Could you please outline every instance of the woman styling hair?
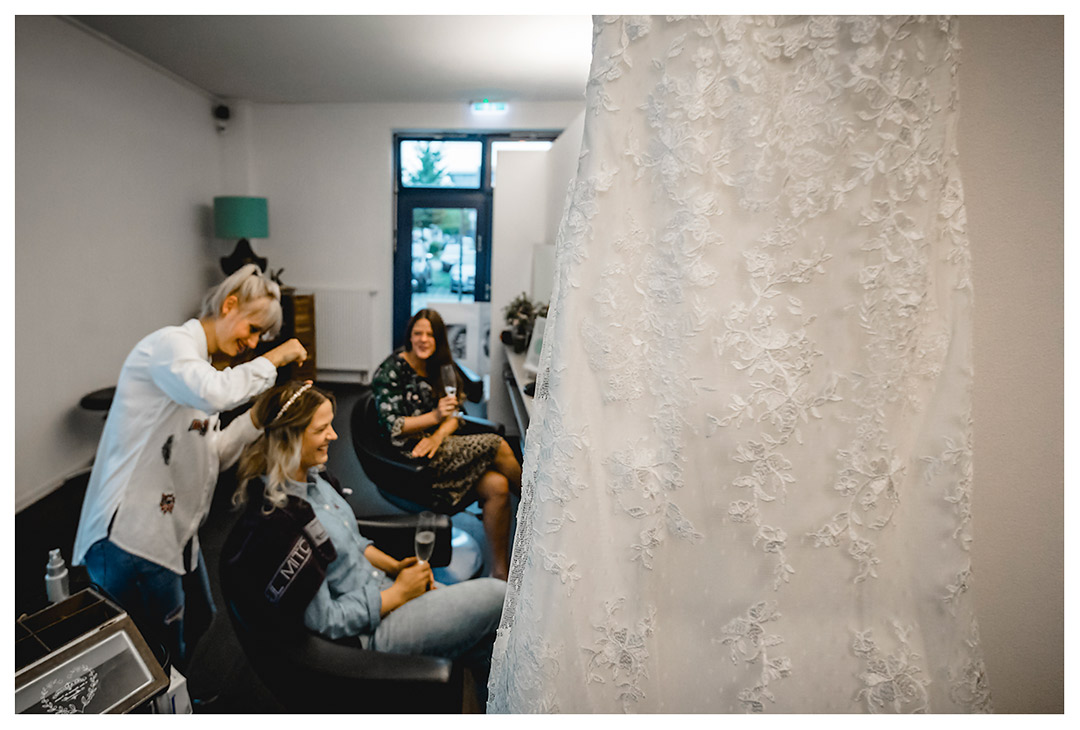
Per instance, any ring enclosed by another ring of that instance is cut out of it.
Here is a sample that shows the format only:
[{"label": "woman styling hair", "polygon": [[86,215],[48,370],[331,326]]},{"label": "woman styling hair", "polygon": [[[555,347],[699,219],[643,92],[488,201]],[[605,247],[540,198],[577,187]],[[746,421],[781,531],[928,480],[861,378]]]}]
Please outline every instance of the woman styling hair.
[{"label": "woman styling hair", "polygon": [[[74,549],[73,564],[85,564],[91,578],[121,604],[143,631],[154,635],[169,649],[172,661],[183,669],[199,634],[208,626],[213,607],[196,531],[209,510],[217,473],[235,462],[244,446],[259,434],[259,424],[246,414],[236,418],[226,429],[219,429],[219,413],[241,405],[274,384],[279,366],[306,359],[307,353],[295,338],[248,362],[217,371],[211,364],[211,357],[237,358],[281,328],[280,288],[254,265],[247,264],[207,293],[199,318],[155,331],[141,340],[125,359],[97,451],[82,509]],[[191,621],[201,607],[203,622]]]},{"label": "woman styling hair", "polygon": [[[337,556],[327,566],[325,579],[303,613],[305,626],[333,640],[356,635],[365,648],[392,653],[419,654],[459,659],[473,671],[482,702],[485,698],[491,650],[501,613],[506,583],[486,577],[447,586],[435,586],[429,563],[419,563],[415,557],[398,560],[380,550],[360,534],[351,506],[321,473],[328,458],[328,447],[337,437],[332,425],[335,409],[334,397],[309,383],[294,382],[265,392],[253,406],[256,417],[267,424],[262,435],[245,449],[240,462],[234,504],[265,515],[286,506],[290,495],[309,504],[331,540]],[[250,521],[241,521],[237,526],[251,525]]]},{"label": "woman styling hair", "polygon": [[409,320],[404,351],[389,356],[376,370],[372,384],[380,424],[387,438],[409,458],[430,460],[430,466],[437,474],[427,506],[439,512],[478,499],[482,505],[484,530],[493,554],[492,576],[506,580],[509,565],[510,493],[521,495],[521,469],[511,448],[502,437],[492,433],[454,435],[460,424],[455,414],[460,404],[456,397],[446,395],[440,367],[452,362],[445,326],[439,313],[432,309],[421,309]]}]

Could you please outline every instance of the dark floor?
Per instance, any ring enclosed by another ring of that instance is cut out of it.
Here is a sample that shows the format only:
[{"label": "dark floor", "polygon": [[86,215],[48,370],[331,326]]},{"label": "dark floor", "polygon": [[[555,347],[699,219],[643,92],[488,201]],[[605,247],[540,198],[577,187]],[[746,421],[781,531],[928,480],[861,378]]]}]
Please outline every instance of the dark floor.
[{"label": "dark floor", "polygon": [[[213,595],[219,611],[208,631],[197,645],[187,676],[191,697],[209,700],[196,706],[196,713],[271,713],[285,711],[255,675],[240,647],[228,618],[224,613],[218,577],[218,559],[223,542],[236,517],[231,508],[232,474],[227,471],[220,480],[209,517],[200,531],[200,539],[210,578]],[[16,515],[16,616],[36,611],[45,606],[44,569],[49,549],[60,547],[65,560],[69,561],[88,473],[68,481],[63,487]],[[333,425],[340,439],[331,446],[328,467],[353,494],[347,497],[358,515],[398,514],[402,511],[384,500],[363,472],[353,449],[349,423],[352,407],[362,385],[319,384],[335,393],[339,408]],[[475,511],[465,511],[454,517],[454,526],[483,541],[483,529]],[[86,583],[86,574],[83,568],[71,568],[71,581],[73,590]]]}]

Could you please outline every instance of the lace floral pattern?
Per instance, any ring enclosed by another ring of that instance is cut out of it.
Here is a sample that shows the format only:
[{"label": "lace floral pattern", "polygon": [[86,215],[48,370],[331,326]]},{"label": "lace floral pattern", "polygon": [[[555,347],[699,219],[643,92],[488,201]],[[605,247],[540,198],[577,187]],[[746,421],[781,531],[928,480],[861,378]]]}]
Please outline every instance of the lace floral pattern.
[{"label": "lace floral pattern", "polygon": [[973,481],[973,433],[969,391],[967,398],[969,403],[965,420],[967,425],[961,443],[952,437],[947,436],[943,438],[943,448],[938,455],[923,457],[925,468],[925,484],[932,489],[937,484],[943,484],[944,500],[953,505],[957,520],[957,525],[952,536],[965,551],[969,551],[972,540],[971,527],[971,504]]},{"label": "lace floral pattern", "polygon": [[[793,241],[783,233],[791,227],[769,229],[763,244],[743,253],[755,297],[751,302],[737,301],[724,318],[726,332],[715,340],[717,355],[736,354],[731,366],[749,378],[749,391],[732,393],[727,415],[721,418],[707,413],[710,437],[718,427],[760,424],[760,436],[739,442],[732,460],[745,466],[730,484],[748,495],[729,504],[728,515],[733,522],[754,524],[753,544],[776,557],[774,590],[795,571],[786,556],[787,533],[781,528],[765,524],[762,516],[770,502],[783,499],[789,486],[796,482],[791,463],[784,455],[784,447],[791,441],[802,443],[801,425],[821,416],[820,407],[838,399],[834,377],[822,389],[814,390],[811,381],[813,359],[821,355],[808,338],[805,327],[814,321],[814,316],[803,317],[802,300],[790,293],[786,295],[787,314],[798,319],[794,330],[778,325],[779,311],[769,302],[797,283],[810,283],[814,273],[824,273],[823,265],[831,257],[821,251],[794,261],[786,250]],[[773,247],[782,250],[778,256],[768,253]]]},{"label": "lace floral pattern", "polygon": [[854,653],[864,661],[864,670],[859,677],[864,687],[858,691],[857,698],[865,702],[866,708],[870,713],[927,713],[929,699],[926,689],[929,682],[917,662],[921,657],[911,649],[910,642],[911,628],[905,628],[894,621],[893,627],[898,643],[897,649],[889,655],[880,649],[872,638],[872,631],[868,630],[856,633],[852,648]]},{"label": "lace floral pattern", "polygon": [[[531,423],[524,441],[523,487],[503,618],[493,656],[490,710],[512,712],[877,712],[986,711],[991,702],[972,608],[971,259],[956,148],[958,27],[956,19],[920,16],[672,16],[596,17],[582,147],[557,236],[555,275]],[[867,617],[889,616],[892,635]]]},{"label": "lace floral pattern", "polygon": [[889,525],[899,501],[898,486],[905,468],[898,459],[877,458],[868,462],[862,452],[853,453],[843,449],[838,451],[838,457],[842,464],[834,490],[847,501],[845,511],[836,514],[829,523],[811,535],[815,546],[835,547],[847,542],[849,556],[859,565],[859,572],[855,577],[856,583],[868,577],[877,577],[876,565],[880,562],[874,551],[874,542],[867,537],[871,531],[880,531]]},{"label": "lace floral pattern", "polygon": [[[857,306],[859,325],[865,332],[866,372],[851,374],[851,399],[863,412],[856,417],[857,433],[850,446],[836,451],[841,467],[834,489],[848,504],[814,535],[815,546],[848,546],[848,553],[859,565],[855,581],[877,576],[874,532],[888,528],[899,500],[903,469],[889,442],[898,435],[889,431],[886,414],[895,403],[903,410],[920,411],[920,380],[938,376],[948,340],[932,322],[930,247],[941,220],[923,222],[912,215],[911,204],[929,199],[932,184],[947,187],[949,178],[939,144],[934,140],[940,100],[925,77],[934,70],[920,43],[915,46],[916,66],[899,47],[918,27],[918,18],[885,18],[874,27],[862,25],[853,37],[883,38],[882,44],[859,51],[844,86],[854,99],[876,145],[856,154],[848,173],[834,183],[835,201],[842,204],[857,187],[872,190],[872,197],[858,209],[859,225],[867,229],[861,248],[864,258],[857,280],[863,292]],[[950,41],[938,62],[952,66],[955,43]],[[953,37],[956,30],[943,20],[940,28]],[[871,513],[860,518],[859,510]]]},{"label": "lace floral pattern", "polygon": [[785,656],[770,656],[768,650],[783,643],[781,636],[767,634],[764,625],[779,618],[775,602],[760,602],[750,607],[746,613],[725,625],[722,630],[724,635],[720,642],[730,647],[732,664],[736,664],[740,661],[762,665],[757,684],[739,691],[738,698],[749,712],[758,713],[765,711],[765,701],[773,702],[776,698],[769,689],[769,682],[787,677],[791,671],[791,660]]},{"label": "lace floral pattern", "polygon": [[[491,713],[504,713],[512,711],[506,703],[507,698],[522,695],[537,697],[534,712],[547,713],[559,713],[560,709],[555,694],[560,668],[560,653],[538,636],[524,636],[524,632],[519,631],[517,637],[509,637],[508,629],[500,629],[497,635],[495,647],[497,653],[505,653],[507,644],[513,638],[517,644],[514,654],[521,667],[522,671],[494,676],[489,684],[489,699],[487,711]],[[496,685],[496,680],[502,684]]]},{"label": "lace floral pattern", "polygon": [[617,689],[616,695],[625,712],[631,711],[635,703],[646,696],[640,684],[648,677],[647,661],[649,656],[647,639],[652,636],[656,609],[649,608],[645,616],[632,627],[623,624],[615,615],[626,600],[621,598],[605,602],[604,607],[605,615],[602,623],[594,627],[598,635],[592,647],[583,647],[583,651],[588,655],[585,680],[589,683],[595,682],[604,683],[610,679]]},{"label": "lace floral pattern", "polygon": [[572,596],[575,585],[581,577],[577,570],[577,563],[562,553],[550,552],[541,547],[537,546],[536,551],[541,557],[544,569],[558,577],[559,581],[566,587],[566,594],[568,598]]},{"label": "lace floral pattern", "polygon": [[949,696],[958,705],[973,713],[986,714],[994,712],[988,679],[979,641],[977,627],[972,623],[969,638],[965,639],[964,645],[968,651],[961,661],[958,669],[950,670],[948,677],[950,683]]}]

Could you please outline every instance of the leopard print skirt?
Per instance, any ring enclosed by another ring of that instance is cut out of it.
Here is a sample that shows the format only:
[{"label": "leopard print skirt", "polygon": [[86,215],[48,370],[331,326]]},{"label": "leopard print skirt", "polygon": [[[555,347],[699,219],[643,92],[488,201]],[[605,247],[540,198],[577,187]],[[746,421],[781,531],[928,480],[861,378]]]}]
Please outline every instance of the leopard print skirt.
[{"label": "leopard print skirt", "polygon": [[438,475],[432,487],[432,507],[437,511],[441,509],[447,510],[456,506],[467,497],[471,497],[480,478],[488,471],[492,471],[496,454],[503,439],[499,435],[491,433],[465,435],[449,435],[429,462]]}]

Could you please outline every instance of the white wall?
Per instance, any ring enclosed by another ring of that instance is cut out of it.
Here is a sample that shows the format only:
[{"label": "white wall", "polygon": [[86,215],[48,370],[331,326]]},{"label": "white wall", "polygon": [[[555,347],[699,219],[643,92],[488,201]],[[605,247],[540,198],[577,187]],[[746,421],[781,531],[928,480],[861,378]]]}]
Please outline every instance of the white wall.
[{"label": "white wall", "polygon": [[532,253],[534,245],[545,243],[548,214],[547,200],[549,165],[549,151],[502,151],[499,155],[499,177],[495,195],[492,227],[493,248],[491,301],[497,324],[502,325],[501,309],[523,291],[531,296],[532,272]]},{"label": "white wall", "polygon": [[536,246],[554,246],[557,232],[564,210],[568,188],[576,174],[584,127],[585,111],[583,107],[546,152],[500,154],[499,187],[495,191],[493,236],[504,230],[506,236],[493,251],[492,271],[491,386],[487,417],[506,425],[508,434],[519,435],[509,398],[504,388],[501,374],[506,358],[499,336],[505,325],[501,310],[523,290],[532,298],[547,301],[550,285],[543,287],[543,294],[537,291],[533,267],[537,262]]},{"label": "white wall", "polygon": [[543,244],[539,244],[534,250],[531,295],[534,300],[546,303],[550,302],[554,282],[555,262],[555,244],[568,200],[568,193],[570,185],[576,177],[584,129],[585,111],[581,111],[557,139],[548,153],[548,196],[546,230]]},{"label": "white wall", "polygon": [[975,452],[973,587],[994,703],[999,712],[1063,712],[1064,547],[1063,542],[1064,221],[1063,216],[1063,25],[1061,17],[964,17],[960,24],[961,56],[959,145],[974,266]]},{"label": "white wall", "polygon": [[585,109],[566,127],[562,134],[557,138],[549,151],[548,202],[548,213],[546,225],[546,242],[554,245],[566,204],[568,186],[576,177],[584,129]]},{"label": "white wall", "polygon": [[15,505],[18,510],[58,486],[59,480],[91,460],[102,425],[101,415],[79,410],[78,401],[85,393],[114,384],[124,357],[139,338],[162,325],[179,322],[194,313],[202,291],[212,282],[216,263],[207,233],[210,202],[220,173],[219,148],[208,99],[58,18],[19,16],[15,20]]},{"label": "white wall", "polygon": [[499,336],[506,325],[502,309],[523,291],[531,296],[533,247],[544,242],[548,217],[548,181],[550,151],[504,151],[499,154],[498,184],[494,192],[493,229],[491,308],[491,383],[487,417],[505,425],[508,434],[519,435],[509,398],[505,389],[502,373],[506,358]]},{"label": "white wall", "polygon": [[[381,292],[375,300],[375,340],[388,354],[397,333],[391,332],[394,205],[393,186],[393,134],[398,131],[483,129],[561,130],[582,110],[584,102],[513,104],[506,117],[474,117],[463,104],[386,104],[252,105],[252,186],[269,199],[271,238],[255,243],[259,254],[268,258],[272,268],[286,267],[283,280],[297,287],[332,287],[373,289]],[[493,246],[498,248],[498,233],[493,233]],[[500,186],[503,172],[500,154]]]}]

